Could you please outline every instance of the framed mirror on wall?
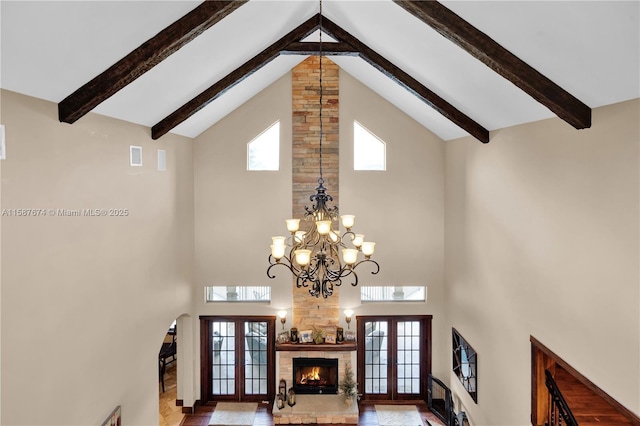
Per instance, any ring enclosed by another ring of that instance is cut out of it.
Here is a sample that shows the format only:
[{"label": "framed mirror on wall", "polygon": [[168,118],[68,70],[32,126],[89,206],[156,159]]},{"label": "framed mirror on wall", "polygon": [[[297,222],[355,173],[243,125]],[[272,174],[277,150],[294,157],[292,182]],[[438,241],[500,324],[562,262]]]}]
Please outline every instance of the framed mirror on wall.
[{"label": "framed mirror on wall", "polygon": [[475,403],[477,403],[477,353],[461,335],[455,328],[452,328],[452,360],[453,370],[459,379],[461,383],[471,396]]}]

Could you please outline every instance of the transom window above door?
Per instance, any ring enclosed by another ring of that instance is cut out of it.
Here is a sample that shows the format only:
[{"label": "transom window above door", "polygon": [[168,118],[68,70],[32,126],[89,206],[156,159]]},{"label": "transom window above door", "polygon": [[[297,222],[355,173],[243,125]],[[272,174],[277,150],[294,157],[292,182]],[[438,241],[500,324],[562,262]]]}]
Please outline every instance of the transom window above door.
[{"label": "transom window above door", "polygon": [[360,286],[362,302],[402,302],[406,301],[413,302],[426,302],[426,286],[362,286]]},{"label": "transom window above door", "polygon": [[271,299],[271,286],[232,286],[211,286],[205,287],[205,302],[256,302],[269,303]]}]

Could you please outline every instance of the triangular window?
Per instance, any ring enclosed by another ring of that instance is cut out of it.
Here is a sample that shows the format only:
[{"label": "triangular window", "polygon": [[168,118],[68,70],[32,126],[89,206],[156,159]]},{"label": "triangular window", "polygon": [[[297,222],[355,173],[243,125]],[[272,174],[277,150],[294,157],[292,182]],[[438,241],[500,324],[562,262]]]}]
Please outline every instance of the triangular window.
[{"label": "triangular window", "polygon": [[354,170],[386,170],[386,143],[356,121],[354,121]]},{"label": "triangular window", "polygon": [[280,125],[279,121],[269,127],[247,144],[247,169],[251,171],[279,170],[279,145],[280,133],[279,131]]}]

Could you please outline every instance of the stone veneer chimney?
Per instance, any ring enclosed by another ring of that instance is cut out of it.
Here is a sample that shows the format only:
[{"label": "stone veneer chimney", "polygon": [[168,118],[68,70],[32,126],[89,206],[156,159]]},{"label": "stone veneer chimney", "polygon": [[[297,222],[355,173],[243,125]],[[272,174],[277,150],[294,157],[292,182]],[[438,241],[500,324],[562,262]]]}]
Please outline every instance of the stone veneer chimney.
[{"label": "stone veneer chimney", "polygon": [[[315,193],[319,176],[320,130],[319,104],[320,100],[319,56],[311,56],[294,68],[292,72],[293,114],[292,136],[293,142],[292,152],[293,206],[292,217],[303,218],[305,212],[304,207],[313,205],[308,197]],[[322,61],[322,121],[323,125],[322,160],[323,176],[327,193],[333,197],[333,205],[339,205],[339,66],[323,56]],[[339,287],[335,287],[334,295],[326,299],[312,297],[306,288],[297,288],[293,280],[293,326],[300,330],[308,329],[312,326],[337,325],[339,320]],[[301,229],[305,230],[308,225],[301,222]]]}]

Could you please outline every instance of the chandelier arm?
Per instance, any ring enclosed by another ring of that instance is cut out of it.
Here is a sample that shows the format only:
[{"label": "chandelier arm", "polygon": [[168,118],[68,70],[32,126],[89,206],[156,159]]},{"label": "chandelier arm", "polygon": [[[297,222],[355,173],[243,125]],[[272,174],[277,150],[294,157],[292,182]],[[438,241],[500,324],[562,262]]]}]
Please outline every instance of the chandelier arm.
[{"label": "chandelier arm", "polygon": [[283,259],[286,259],[289,264],[276,260],[275,259],[275,263],[273,259],[274,259],[272,255],[269,255],[269,260],[268,260],[270,265],[267,270],[267,274],[268,278],[273,279],[275,278],[275,274],[272,275],[270,272],[273,267],[280,265],[285,267],[290,270],[291,273],[295,275],[299,275],[297,270],[290,261],[287,257],[283,257]]},{"label": "chandelier arm", "polygon": [[323,263],[323,267],[322,269],[324,278],[325,277],[329,277],[329,280],[332,281],[334,280],[335,272],[336,271],[340,269],[332,269],[332,267],[335,263],[334,259],[327,258]]},{"label": "chandelier arm", "polygon": [[319,297],[319,296],[321,289],[319,281],[317,279],[312,281],[313,283],[312,287],[309,290],[309,294],[314,297]]},{"label": "chandelier arm", "polygon": [[305,245],[314,247],[318,245],[321,241],[321,237],[317,230],[311,230],[313,231],[309,231],[309,237],[308,241],[305,241]]},{"label": "chandelier arm", "polygon": [[[327,266],[325,274],[325,277],[329,277],[325,280],[333,283],[337,286],[341,286],[341,278],[349,275],[349,271],[345,274],[344,272],[349,270],[347,265],[342,266],[338,260],[339,269],[331,269]],[[332,260],[332,264],[337,262],[333,258]]]},{"label": "chandelier arm", "polygon": [[354,281],[350,284],[354,287],[358,285],[359,278],[356,272],[352,270],[351,272],[352,272],[354,279]]},{"label": "chandelier arm", "polygon": [[287,246],[291,247],[291,252],[292,252],[296,249],[300,248],[303,244],[302,240],[299,241],[297,236],[294,233],[287,238]]},{"label": "chandelier arm", "polygon": [[332,295],[334,291],[333,287],[333,283],[330,281],[323,281],[322,286],[322,294],[325,299]]},{"label": "chandelier arm", "polygon": [[[270,264],[281,264],[288,267],[294,274],[298,274],[301,269],[300,268],[296,268],[293,261],[291,256],[292,252],[288,255],[284,255],[281,259],[274,259],[272,255],[269,256],[269,260]],[[283,260],[287,262],[285,264]]]},{"label": "chandelier arm", "polygon": [[352,231],[347,231],[342,235],[342,239],[344,239],[348,236],[352,237],[351,238],[350,241],[353,241],[355,239],[355,235],[357,235]]},{"label": "chandelier arm", "polygon": [[316,276],[321,266],[319,263],[320,263],[319,259],[316,259],[315,265],[312,261],[306,269],[301,270],[304,271],[306,275],[312,279]]},{"label": "chandelier arm", "polygon": [[306,284],[307,278],[300,275],[299,274],[296,278],[296,286],[297,288],[304,287],[308,287],[308,284]]},{"label": "chandelier arm", "polygon": [[351,275],[353,275],[353,277],[354,281],[350,284],[354,287],[358,285],[359,278],[353,267],[344,266],[340,271],[340,274],[339,279],[341,283],[342,278],[345,278]]},{"label": "chandelier arm", "polygon": [[337,243],[329,243],[329,247],[328,248],[331,255],[330,256],[333,260],[337,260],[339,266],[341,267],[341,263],[339,260],[338,244]]},{"label": "chandelier arm", "polygon": [[331,270],[328,266],[327,259],[323,258],[318,260],[318,267],[316,276],[318,280],[322,277],[322,281],[325,281],[327,276],[329,275]]},{"label": "chandelier arm", "polygon": [[267,270],[267,274],[268,278],[273,279],[277,276],[275,274],[271,276],[270,270],[275,266],[279,264],[277,263],[273,264],[270,264],[270,265]]},{"label": "chandelier arm", "polygon": [[309,287],[308,281],[309,282],[313,282],[313,281],[310,277],[306,276],[302,276],[298,275],[296,279],[296,287],[298,288],[302,288],[302,287],[306,288]]},{"label": "chandelier arm", "polygon": [[339,274],[339,278],[345,278],[352,274],[355,274],[354,267],[355,266],[352,266],[346,265],[340,269]]},{"label": "chandelier arm", "polygon": [[379,264],[375,261],[371,259],[363,259],[352,266],[352,269],[354,269],[358,266],[363,263],[370,262],[376,265],[376,270],[371,272],[372,275],[379,273],[380,269],[380,268]]},{"label": "chandelier arm", "polygon": [[[329,276],[329,281],[335,282],[336,281],[340,281],[342,277],[348,276],[348,273],[344,274],[345,269],[349,269],[345,266],[338,270],[328,270],[327,273],[328,278]],[[341,284],[337,284],[338,286]]]}]

